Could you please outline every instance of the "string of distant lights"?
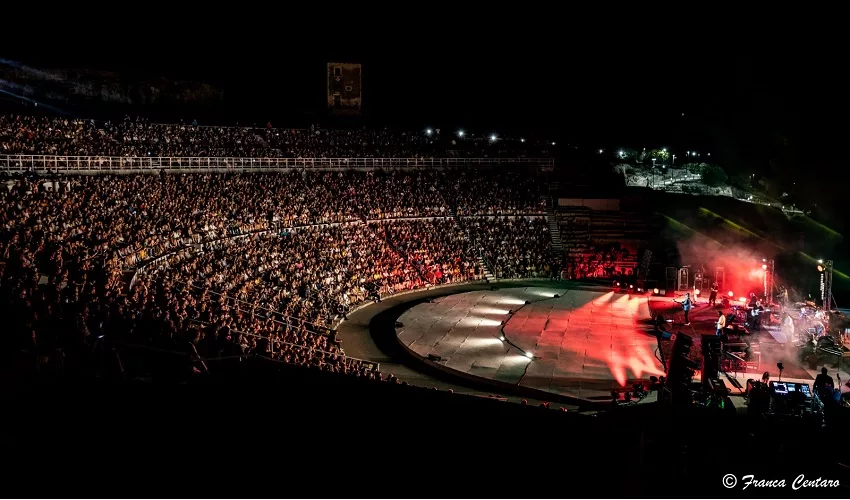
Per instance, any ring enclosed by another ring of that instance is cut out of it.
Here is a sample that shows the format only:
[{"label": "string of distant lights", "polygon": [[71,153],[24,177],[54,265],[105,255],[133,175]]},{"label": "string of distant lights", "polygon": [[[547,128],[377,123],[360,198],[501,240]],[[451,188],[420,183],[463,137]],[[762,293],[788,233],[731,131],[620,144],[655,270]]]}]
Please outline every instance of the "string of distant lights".
[{"label": "string of distant lights", "polygon": [[833,261],[831,260],[824,261],[820,258],[817,265],[817,269],[820,275],[820,283],[821,301],[825,311],[831,311],[833,303],[834,302],[832,293],[833,271]]}]

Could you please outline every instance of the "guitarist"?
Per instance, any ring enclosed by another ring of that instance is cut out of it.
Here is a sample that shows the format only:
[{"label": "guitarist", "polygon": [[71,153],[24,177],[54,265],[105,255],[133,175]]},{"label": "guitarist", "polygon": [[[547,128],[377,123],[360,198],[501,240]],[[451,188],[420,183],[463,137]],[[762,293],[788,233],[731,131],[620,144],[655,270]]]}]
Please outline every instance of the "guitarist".
[{"label": "guitarist", "polygon": [[686,293],[684,300],[680,302],[675,300],[673,301],[679,303],[683,306],[684,316],[684,326],[690,325],[689,316],[689,312],[692,306],[692,302],[690,297],[690,293]]}]

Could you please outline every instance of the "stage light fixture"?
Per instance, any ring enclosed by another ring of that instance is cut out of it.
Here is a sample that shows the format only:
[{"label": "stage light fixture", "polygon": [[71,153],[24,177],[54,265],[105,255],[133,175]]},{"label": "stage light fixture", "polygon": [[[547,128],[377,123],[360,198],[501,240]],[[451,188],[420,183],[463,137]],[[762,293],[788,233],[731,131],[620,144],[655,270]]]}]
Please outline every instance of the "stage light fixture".
[{"label": "stage light fixture", "polygon": [[820,264],[818,264],[817,267],[818,272],[824,272],[825,268]]},{"label": "stage light fixture", "polygon": [[618,282],[616,282],[615,285],[616,287],[620,287],[620,283]]},{"label": "stage light fixture", "polygon": [[734,297],[734,293],[733,291],[729,291],[728,294],[729,297]]},{"label": "stage light fixture", "polygon": [[526,350],[525,355],[528,359],[533,359],[533,353],[529,351],[527,351]]},{"label": "stage light fixture", "polygon": [[504,335],[500,335],[499,340],[503,342],[505,341],[505,337]]},{"label": "stage light fixture", "polygon": [[818,259],[818,264],[823,264],[823,260],[822,259]]},{"label": "stage light fixture", "polygon": [[634,287],[634,286],[630,284],[629,287],[631,289],[635,288]]},{"label": "stage light fixture", "polygon": [[657,295],[660,294],[660,290],[658,288],[654,288],[653,291],[653,293]]},{"label": "stage light fixture", "polygon": [[700,294],[700,290],[699,289],[695,289],[694,292],[694,294],[698,296]]},{"label": "stage light fixture", "polygon": [[643,291],[642,288],[638,288],[637,291],[638,293],[639,291],[639,293]]},{"label": "stage light fixture", "polygon": [[762,267],[763,270],[767,270],[767,265],[765,264],[763,264]]},{"label": "stage light fixture", "polygon": [[747,299],[744,297],[740,297],[739,300],[740,302],[745,304],[747,303]]}]

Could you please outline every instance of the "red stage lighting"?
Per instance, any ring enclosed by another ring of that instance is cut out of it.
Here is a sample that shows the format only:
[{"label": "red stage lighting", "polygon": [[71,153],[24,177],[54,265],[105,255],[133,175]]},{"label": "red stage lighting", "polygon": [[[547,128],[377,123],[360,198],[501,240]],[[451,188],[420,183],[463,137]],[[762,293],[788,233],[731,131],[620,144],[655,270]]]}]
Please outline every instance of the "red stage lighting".
[{"label": "red stage lighting", "polygon": [[747,299],[744,297],[740,297],[739,300],[740,302],[745,304],[747,303]]},{"label": "red stage lighting", "polygon": [[699,295],[700,294],[700,290],[699,289],[695,289],[694,293],[695,295]]},{"label": "red stage lighting", "polygon": [[729,291],[728,294],[729,297],[734,297],[734,293],[733,291]]},{"label": "red stage lighting", "polygon": [[659,295],[660,291],[658,288],[654,288],[653,293],[657,295],[658,293]]},{"label": "red stage lighting", "polygon": [[767,265],[765,264],[763,264],[762,267],[763,270],[766,270],[767,269]]}]

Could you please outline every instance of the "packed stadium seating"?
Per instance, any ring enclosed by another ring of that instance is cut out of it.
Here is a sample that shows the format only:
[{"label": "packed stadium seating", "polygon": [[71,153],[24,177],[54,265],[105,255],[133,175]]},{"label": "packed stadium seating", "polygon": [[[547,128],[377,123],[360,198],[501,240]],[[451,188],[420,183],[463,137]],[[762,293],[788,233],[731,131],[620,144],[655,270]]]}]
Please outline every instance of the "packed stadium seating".
[{"label": "packed stadium seating", "polygon": [[[227,174],[83,176],[28,177],[11,181],[0,192],[2,198],[0,284],[3,314],[12,326],[4,333],[2,351],[5,375],[85,372],[92,369],[91,350],[100,341],[186,354],[191,361],[180,377],[192,377],[207,371],[211,359],[252,354],[292,364],[381,379],[373,364],[345,357],[334,337],[333,326],[358,304],[400,291],[482,279],[486,273],[481,258],[495,266],[490,271],[500,278],[549,277],[552,267],[547,223],[540,215],[546,202],[533,174],[510,170],[489,171],[419,170]],[[123,357],[121,369],[127,371],[139,365]]]},{"label": "packed stadium seating", "polygon": [[557,215],[558,222],[565,253],[565,273],[571,279],[596,278],[607,278],[634,275],[638,264],[639,251],[647,246],[657,232],[651,217],[644,214],[622,211],[606,211],[594,210],[584,207],[561,207]]},{"label": "packed stadium seating", "polygon": [[324,129],[316,126],[306,129],[274,128],[270,123],[263,127],[225,126],[201,126],[186,124],[156,124],[130,119],[115,123],[81,119],[7,115],[0,117],[0,154],[11,155],[103,156],[128,157],[333,158],[346,158],[499,157],[511,158],[549,156],[552,144],[542,140],[500,138],[493,140],[468,134],[461,137],[451,131],[434,130],[411,132],[364,129]]}]

